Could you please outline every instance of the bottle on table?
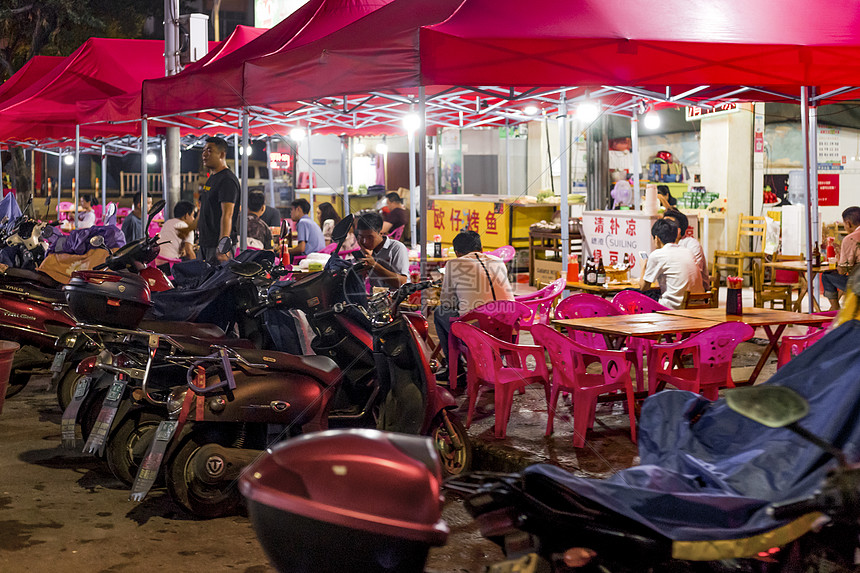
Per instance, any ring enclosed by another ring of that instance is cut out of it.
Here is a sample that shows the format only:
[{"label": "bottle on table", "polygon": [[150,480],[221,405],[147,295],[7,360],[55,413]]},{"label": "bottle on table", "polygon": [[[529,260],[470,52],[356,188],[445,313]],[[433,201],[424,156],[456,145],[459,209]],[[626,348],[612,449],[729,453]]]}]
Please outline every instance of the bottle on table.
[{"label": "bottle on table", "polygon": [[578,255],[572,255],[568,264],[566,282],[570,283],[579,281],[579,270]]},{"label": "bottle on table", "polygon": [[288,248],[292,248],[293,246],[293,235],[292,226],[288,220],[287,224],[288,228],[287,229],[286,241],[287,241]]},{"label": "bottle on table", "polygon": [[625,252],[623,259],[623,265],[625,269],[630,267],[630,263],[629,254]]},{"label": "bottle on table", "polygon": [[598,286],[606,286],[606,273],[604,265],[601,257],[598,261],[597,271],[596,276]]},{"label": "bottle on table", "polygon": [[818,241],[816,241],[812,253],[812,259],[813,265],[817,267],[821,265],[821,254]]},{"label": "bottle on table", "polygon": [[585,284],[592,285],[597,284],[597,269],[593,257],[590,257],[586,266],[585,277]]},{"label": "bottle on table", "polygon": [[835,261],[832,261],[836,258],[835,241],[835,237],[828,237],[827,242],[826,253],[829,264]]}]

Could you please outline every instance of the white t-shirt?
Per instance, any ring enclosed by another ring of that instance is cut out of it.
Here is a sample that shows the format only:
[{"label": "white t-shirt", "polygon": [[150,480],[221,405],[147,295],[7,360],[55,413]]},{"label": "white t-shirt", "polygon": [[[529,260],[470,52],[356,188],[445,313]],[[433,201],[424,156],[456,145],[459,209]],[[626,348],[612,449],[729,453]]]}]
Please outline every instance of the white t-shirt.
[{"label": "white t-shirt", "polygon": [[79,211],[77,217],[78,217],[77,228],[80,229],[84,229],[89,228],[94,226],[96,221],[96,216],[94,211]]},{"label": "white t-shirt", "polygon": [[[473,252],[458,258],[450,260],[445,267],[445,275],[442,283],[440,295],[440,303],[445,310],[456,310],[460,316],[481,305],[494,300],[493,291],[495,292],[495,300],[514,300],[513,292],[507,276],[507,268],[501,259],[492,255]],[[478,255],[486,268],[486,273],[475,256]],[[488,281],[487,273],[492,281],[492,290]]]},{"label": "white t-shirt", "polygon": [[658,282],[662,293],[659,303],[672,309],[680,309],[686,292],[702,292],[698,268],[695,263],[691,251],[675,243],[670,243],[656,250],[649,255],[643,277],[646,282]]},{"label": "white t-shirt", "polygon": [[682,237],[678,244],[692,252],[694,261],[698,268],[701,279],[701,286],[703,292],[710,289],[710,276],[708,270],[708,264],[702,247],[698,240],[692,237]]},{"label": "white t-shirt", "polygon": [[171,218],[164,222],[159,233],[160,241],[160,256],[171,259],[179,259],[181,254],[181,249],[183,242],[193,244],[194,238],[194,232],[190,231],[184,240],[179,238],[178,231],[188,228],[188,224],[177,218]]}]

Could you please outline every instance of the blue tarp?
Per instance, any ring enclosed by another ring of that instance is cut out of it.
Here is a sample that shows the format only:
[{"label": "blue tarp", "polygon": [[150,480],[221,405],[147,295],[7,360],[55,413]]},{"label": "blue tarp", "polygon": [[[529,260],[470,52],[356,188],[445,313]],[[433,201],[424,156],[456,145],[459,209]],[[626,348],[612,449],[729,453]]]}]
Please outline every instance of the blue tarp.
[{"label": "blue tarp", "polygon": [[4,227],[7,229],[11,229],[12,225],[16,222],[17,218],[21,216],[22,212],[13,193],[9,193],[0,200],[0,220],[7,217],[7,222]]},{"label": "blue tarp", "polygon": [[[833,458],[789,430],[767,428],[730,410],[723,399],[713,402],[693,393],[682,391],[663,391],[645,400],[639,426],[640,465],[621,471],[606,480],[578,478],[554,466],[540,465],[526,469],[526,479],[533,472],[550,476],[580,494],[645,525],[675,541],[735,539],[762,533],[783,525],[766,514],[768,504],[811,495],[819,488],[827,472],[837,464]],[[849,461],[859,460],[860,434],[860,322],[853,320],[841,325],[778,371],[766,384],[790,387],[809,400],[811,413],[798,424],[844,450]]]},{"label": "blue tarp", "polygon": [[103,235],[106,246],[113,251],[122,247],[126,244],[125,238],[120,229],[115,226],[94,226],[89,228],[73,230],[68,235],[61,238],[54,243],[49,250],[49,253],[62,253],[82,255],[93,248],[89,243],[90,238],[97,235]]}]

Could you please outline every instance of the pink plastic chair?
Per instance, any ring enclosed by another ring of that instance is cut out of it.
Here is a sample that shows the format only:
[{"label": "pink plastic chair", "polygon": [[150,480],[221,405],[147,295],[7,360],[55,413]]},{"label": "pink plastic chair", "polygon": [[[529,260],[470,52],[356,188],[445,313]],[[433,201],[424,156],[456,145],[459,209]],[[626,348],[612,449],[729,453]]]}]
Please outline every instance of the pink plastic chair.
[{"label": "pink plastic chair", "polygon": [[639,314],[666,310],[670,309],[638,291],[634,290],[625,290],[616,294],[612,299],[612,303],[622,310],[623,314]]},{"label": "pink plastic chair", "polygon": [[[616,316],[622,314],[621,310],[610,302],[596,295],[585,293],[578,293],[561,300],[555,308],[554,315],[555,319],[573,319],[600,316]],[[577,330],[572,330],[573,339],[577,342],[590,348],[601,349],[608,349],[603,335]]]},{"label": "pink plastic chair", "polygon": [[783,336],[780,341],[777,363],[777,369],[781,368],[795,357],[801,353],[807,348],[822,338],[828,332],[823,328],[813,330],[805,335],[797,336]]},{"label": "pink plastic chair", "polygon": [[[530,384],[542,384],[549,403],[550,391],[544,348],[538,346],[513,344],[494,337],[474,326],[463,321],[452,324],[452,334],[462,341],[468,349],[468,413],[466,427],[470,427],[474,413],[478,395],[485,386],[494,388],[495,416],[494,434],[498,438],[504,438],[512,407],[513,393]],[[511,357],[516,357],[516,364],[512,363]]]},{"label": "pink plastic chair", "polygon": [[406,225],[402,225],[393,229],[388,233],[388,237],[394,240],[400,241]]},{"label": "pink plastic chair", "polygon": [[103,214],[104,208],[101,204],[93,205],[93,209],[95,216],[95,226],[99,226],[103,225]]},{"label": "pink plastic chair", "polygon": [[[590,348],[580,344],[544,325],[536,325],[531,332],[535,342],[547,350],[552,366],[551,388],[548,407],[547,436],[552,435],[559,392],[568,392],[572,394],[574,414],[574,426],[573,447],[584,447],[586,432],[593,427],[598,396],[623,391],[626,395],[632,442],[636,443],[636,425],[634,403],[634,392],[630,371],[632,362],[627,351]],[[602,369],[601,373],[591,373],[586,370],[593,362],[600,362]]]},{"label": "pink plastic chair", "polygon": [[528,329],[537,324],[548,324],[552,314],[552,306],[563,290],[565,286],[565,279],[559,279],[537,292],[544,292],[543,296],[537,297],[533,295],[528,295],[521,297],[515,297],[516,301],[526,305],[532,312],[531,317],[521,323],[521,328]]},{"label": "pink plastic chair", "polygon": [[72,202],[64,201],[59,203],[57,207],[58,215],[58,221],[71,220],[74,216],[73,209],[74,211],[74,203]]},{"label": "pink plastic chair", "polygon": [[452,390],[457,388],[457,375],[460,353],[468,354],[466,347],[453,332],[453,324],[477,321],[478,328],[494,337],[507,342],[516,343],[521,322],[531,317],[532,311],[524,305],[515,301],[492,301],[478,307],[459,317],[451,319],[452,329],[448,344],[449,385]]},{"label": "pink plastic chair", "polygon": [[486,252],[486,254],[495,256],[502,260],[503,262],[507,263],[511,261],[516,254],[516,250],[513,246],[509,245],[505,245],[494,250]]},{"label": "pink plastic chair", "polygon": [[[649,362],[649,396],[668,383],[677,388],[699,393],[711,400],[717,400],[719,387],[735,387],[731,374],[731,367],[733,352],[739,343],[753,337],[754,329],[750,326],[740,322],[719,323],[682,341],[665,344],[654,344]],[[676,352],[682,352],[685,357],[692,356],[693,367],[685,367],[676,363]]]}]

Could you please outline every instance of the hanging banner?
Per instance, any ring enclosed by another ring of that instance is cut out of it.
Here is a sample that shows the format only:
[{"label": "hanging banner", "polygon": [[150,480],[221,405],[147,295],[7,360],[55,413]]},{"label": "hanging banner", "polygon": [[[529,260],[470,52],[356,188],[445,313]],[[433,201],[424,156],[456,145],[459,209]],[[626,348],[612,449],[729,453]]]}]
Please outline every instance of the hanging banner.
[{"label": "hanging banner", "polygon": [[839,177],[839,173],[833,174],[818,174],[818,200],[819,206],[839,206],[839,188],[840,184]]}]

